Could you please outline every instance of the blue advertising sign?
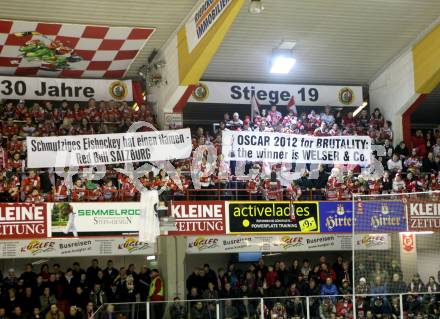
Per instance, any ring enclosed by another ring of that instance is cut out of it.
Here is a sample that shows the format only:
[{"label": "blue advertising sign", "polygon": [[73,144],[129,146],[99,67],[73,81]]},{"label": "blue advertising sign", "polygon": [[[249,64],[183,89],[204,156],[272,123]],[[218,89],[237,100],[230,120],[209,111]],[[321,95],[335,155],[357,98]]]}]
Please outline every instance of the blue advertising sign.
[{"label": "blue advertising sign", "polygon": [[355,228],[355,232],[374,232],[405,231],[407,230],[407,224],[405,216],[404,205],[402,202],[394,201],[361,201],[355,202],[354,211],[355,221],[356,219]]},{"label": "blue advertising sign", "polygon": [[322,233],[330,232],[333,233],[352,233],[352,202],[337,202],[325,201],[319,202],[320,220],[320,229]]}]

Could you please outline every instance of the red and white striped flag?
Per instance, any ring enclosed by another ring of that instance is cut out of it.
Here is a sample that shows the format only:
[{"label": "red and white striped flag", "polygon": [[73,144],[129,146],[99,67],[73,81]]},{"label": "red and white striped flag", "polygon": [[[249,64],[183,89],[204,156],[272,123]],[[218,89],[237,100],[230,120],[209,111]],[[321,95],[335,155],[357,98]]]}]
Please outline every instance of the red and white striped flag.
[{"label": "red and white striped flag", "polygon": [[288,102],[287,107],[288,112],[292,111],[295,114],[299,113],[297,111],[295,100],[293,94],[292,96]]},{"label": "red and white striped flag", "polygon": [[260,104],[257,99],[254,93],[251,98],[251,120],[253,123],[255,116],[260,115]]}]

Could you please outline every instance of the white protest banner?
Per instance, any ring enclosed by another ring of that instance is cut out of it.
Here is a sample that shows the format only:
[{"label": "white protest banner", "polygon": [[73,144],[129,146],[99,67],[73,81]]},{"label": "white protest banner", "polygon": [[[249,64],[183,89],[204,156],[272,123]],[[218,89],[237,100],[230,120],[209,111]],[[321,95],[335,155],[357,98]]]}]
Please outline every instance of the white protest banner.
[{"label": "white protest banner", "polygon": [[155,252],[154,245],[147,243],[141,243],[134,237],[109,238],[100,239],[92,238],[70,239],[56,239],[52,238],[46,239],[18,240],[4,240],[0,241],[0,259],[15,258],[42,258],[63,257],[104,256],[146,255],[153,255]]},{"label": "white protest banner", "polygon": [[132,81],[128,80],[123,81],[119,80],[86,79],[49,78],[0,76],[0,99],[17,99],[40,100],[62,100],[87,101],[92,98],[96,100],[102,100],[133,101],[133,94]]},{"label": "white protest banner", "polygon": [[[290,235],[254,236],[193,236],[187,237],[187,254],[219,253],[254,252],[296,252],[319,251],[348,251],[352,250],[352,244],[353,240],[352,235],[314,234],[303,235],[299,234],[294,234]],[[368,234],[366,235],[355,235],[355,250],[386,250],[390,249],[391,245],[388,234]]]},{"label": "white protest banner", "polygon": [[36,137],[27,137],[27,168],[68,167],[86,166],[132,162],[156,161],[189,158],[192,149],[190,128],[177,130],[144,132],[132,132],[126,133],[68,136]]},{"label": "white protest banner", "polygon": [[291,98],[294,97],[297,106],[322,106],[327,105],[341,107],[357,107],[363,103],[363,95],[362,86],[341,86],[319,85],[301,85],[279,84],[247,83],[227,82],[200,82],[195,88],[192,95],[189,99],[188,103],[248,104],[250,107],[252,94],[255,96],[261,105],[271,105],[286,106]]},{"label": "white protest banner", "polygon": [[203,0],[193,13],[189,18],[187,23],[185,24],[187,39],[188,49],[190,53],[193,50],[220,17],[232,1],[233,0]]},{"label": "white protest banner", "polygon": [[98,236],[113,235],[125,233],[137,233],[139,229],[140,212],[141,206],[139,202],[84,202],[80,203],[48,203],[47,209],[51,217],[51,231],[52,237],[60,237],[71,236],[76,233],[80,236],[85,236],[89,235]]},{"label": "white protest banner", "polygon": [[365,165],[369,164],[371,155],[371,141],[370,137],[364,136],[339,136],[323,137],[299,135],[280,133],[249,131],[225,131],[222,132],[222,153],[225,160],[242,161],[289,163],[333,164],[352,164]]}]

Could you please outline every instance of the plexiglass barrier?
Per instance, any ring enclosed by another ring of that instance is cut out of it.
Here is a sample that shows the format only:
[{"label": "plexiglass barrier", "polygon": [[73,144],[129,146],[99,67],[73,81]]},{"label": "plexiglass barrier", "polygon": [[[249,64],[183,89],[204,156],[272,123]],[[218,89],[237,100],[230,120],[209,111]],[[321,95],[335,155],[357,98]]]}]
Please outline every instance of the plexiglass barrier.
[{"label": "plexiglass barrier", "polygon": [[240,319],[377,319],[440,319],[440,292],[431,292],[429,293],[414,293],[367,295],[294,296],[283,297],[246,298],[215,299],[183,300],[177,299],[173,301],[159,302],[142,302],[103,304],[95,313],[93,319]]}]

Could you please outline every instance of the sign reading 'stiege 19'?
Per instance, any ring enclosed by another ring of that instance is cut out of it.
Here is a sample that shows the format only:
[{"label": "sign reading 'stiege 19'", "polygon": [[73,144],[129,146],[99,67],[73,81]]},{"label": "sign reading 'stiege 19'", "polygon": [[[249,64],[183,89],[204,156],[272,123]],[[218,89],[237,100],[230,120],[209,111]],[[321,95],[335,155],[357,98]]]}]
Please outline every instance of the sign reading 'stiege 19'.
[{"label": "sign reading 'stiege 19'", "polygon": [[86,101],[92,98],[96,100],[102,100],[133,101],[132,81],[81,79],[49,78],[25,77],[8,77],[0,76],[0,99],[21,99],[25,98],[31,100],[63,100]]},{"label": "sign reading 'stiege 19'", "polygon": [[251,83],[220,82],[206,82],[200,82],[195,88],[192,95],[189,100],[190,103],[208,103],[231,104],[250,104],[251,97],[254,95],[262,105],[273,105],[286,106],[293,95],[297,105],[302,106],[321,106],[325,105],[345,107],[346,106],[360,106],[363,102],[363,94],[361,86],[340,86],[306,85],[273,84]]}]

